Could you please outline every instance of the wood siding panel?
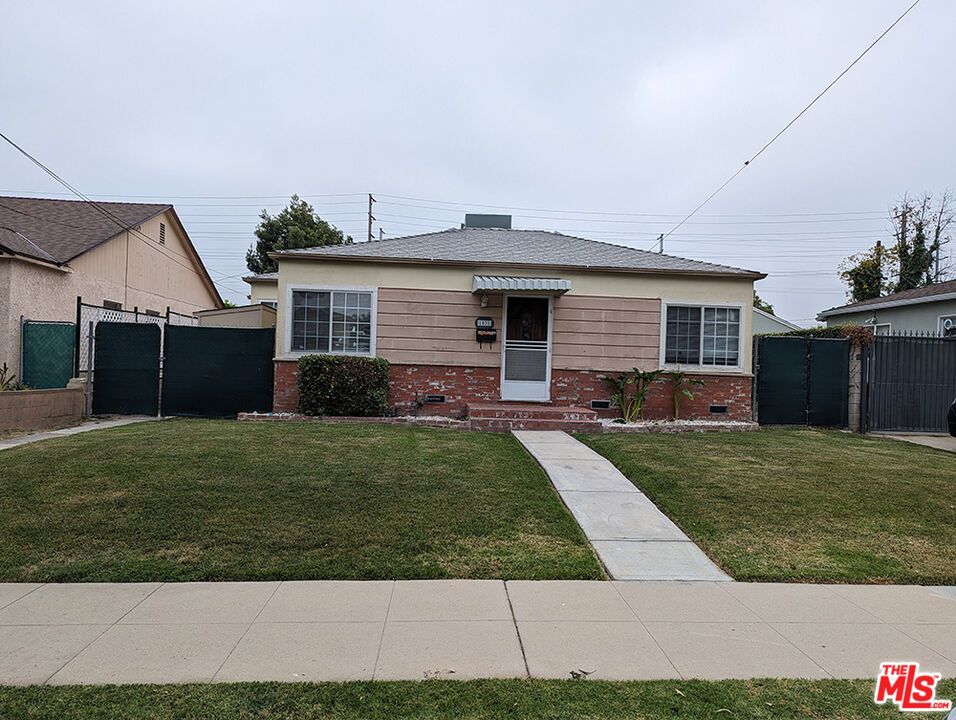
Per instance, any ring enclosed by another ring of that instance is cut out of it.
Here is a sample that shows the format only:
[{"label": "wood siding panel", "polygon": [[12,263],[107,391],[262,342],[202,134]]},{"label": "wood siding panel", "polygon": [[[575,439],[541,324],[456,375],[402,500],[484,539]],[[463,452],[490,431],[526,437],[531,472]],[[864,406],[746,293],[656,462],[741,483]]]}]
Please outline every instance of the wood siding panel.
[{"label": "wood siding panel", "polygon": [[660,300],[654,299],[583,296],[564,296],[555,299],[552,350],[552,369],[622,371],[633,367],[656,368],[659,364],[660,328]]},{"label": "wood siding panel", "polygon": [[382,287],[378,290],[377,333],[376,346],[377,354],[393,363],[451,365],[482,367],[499,367],[501,362],[500,343],[480,347],[475,339],[474,318],[481,316],[494,317],[496,327],[501,328],[501,296],[489,295],[488,308],[481,308],[479,296],[466,291],[415,290]]},{"label": "wood siding panel", "polygon": [[[394,363],[499,367],[501,362],[500,343],[503,339],[502,300],[501,295],[489,294],[488,308],[480,308],[480,297],[466,291],[442,291],[380,288],[378,296],[377,354]],[[657,299],[648,299],[563,296],[555,299],[552,334],[552,365],[553,369],[616,371],[629,369],[635,366],[657,367],[659,358],[660,305]],[[499,342],[481,347],[475,342],[474,318],[483,315],[493,317],[499,332]]]}]

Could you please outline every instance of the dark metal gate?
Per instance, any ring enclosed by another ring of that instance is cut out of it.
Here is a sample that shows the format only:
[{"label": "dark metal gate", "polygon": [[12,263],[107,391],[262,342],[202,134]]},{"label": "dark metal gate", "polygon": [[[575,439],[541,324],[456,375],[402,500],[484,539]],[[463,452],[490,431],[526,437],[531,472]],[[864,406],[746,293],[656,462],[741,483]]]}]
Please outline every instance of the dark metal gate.
[{"label": "dark metal gate", "polygon": [[21,348],[20,381],[34,389],[64,388],[73,376],[74,364],[74,345],[75,327],[74,323],[23,320],[21,324]]},{"label": "dark metal gate", "polygon": [[216,417],[231,416],[244,411],[272,411],[274,329],[171,326],[165,332],[162,395],[163,415],[182,415]]},{"label": "dark metal gate", "polygon": [[779,336],[759,337],[755,357],[755,370],[757,377],[757,413],[760,424],[777,425],[809,425],[823,427],[848,427],[849,364],[850,342],[844,339],[826,339]]},{"label": "dark metal gate", "polygon": [[949,406],[956,397],[956,338],[905,336],[876,336],[864,357],[863,400],[864,431],[888,430],[944,433],[948,431],[946,417]]},{"label": "dark metal gate", "polygon": [[94,364],[92,410],[94,414],[117,414],[158,415],[158,394],[160,371],[160,328],[153,324],[143,324],[100,322],[95,325],[94,344]]}]

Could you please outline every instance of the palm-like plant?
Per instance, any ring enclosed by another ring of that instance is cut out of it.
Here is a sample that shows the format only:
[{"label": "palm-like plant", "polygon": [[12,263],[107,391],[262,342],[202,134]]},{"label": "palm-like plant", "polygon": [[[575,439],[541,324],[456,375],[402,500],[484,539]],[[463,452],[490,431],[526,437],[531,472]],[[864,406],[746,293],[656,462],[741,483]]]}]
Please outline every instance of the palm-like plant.
[{"label": "palm-like plant", "polygon": [[636,368],[629,372],[624,372],[612,377],[604,378],[615,390],[612,401],[620,410],[622,419],[626,423],[632,423],[639,419],[643,419],[643,411],[646,398],[650,386],[664,371],[659,369],[647,371]]},{"label": "palm-like plant", "polygon": [[689,385],[698,385],[702,386],[705,384],[703,380],[696,378],[687,378],[687,373],[678,367],[676,370],[666,372],[672,383],[674,407],[674,419],[679,420],[680,406],[683,396],[693,400],[693,393],[686,387]]}]

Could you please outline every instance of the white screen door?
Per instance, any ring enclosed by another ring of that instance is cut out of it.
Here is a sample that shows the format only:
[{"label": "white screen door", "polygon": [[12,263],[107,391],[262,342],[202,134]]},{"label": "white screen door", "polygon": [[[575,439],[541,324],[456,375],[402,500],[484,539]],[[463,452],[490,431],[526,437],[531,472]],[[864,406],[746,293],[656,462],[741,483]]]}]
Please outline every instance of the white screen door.
[{"label": "white screen door", "polygon": [[503,344],[503,361],[501,387],[501,400],[522,401],[548,401],[550,397],[550,385],[551,297],[505,296],[505,338]]}]

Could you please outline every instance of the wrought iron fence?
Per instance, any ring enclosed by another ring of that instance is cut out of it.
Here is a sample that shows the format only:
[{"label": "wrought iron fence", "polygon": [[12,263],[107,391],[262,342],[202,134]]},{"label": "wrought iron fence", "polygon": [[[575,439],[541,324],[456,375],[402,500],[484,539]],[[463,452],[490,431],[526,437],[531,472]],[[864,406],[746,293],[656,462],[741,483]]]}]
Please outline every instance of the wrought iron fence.
[{"label": "wrought iron fence", "polygon": [[890,335],[877,335],[865,354],[863,370],[863,405],[864,431],[883,430],[926,432],[947,432],[946,418],[949,406],[956,396],[956,337],[941,337],[935,333],[899,333]]},{"label": "wrought iron fence", "polygon": [[167,307],[166,313],[162,315],[140,312],[135,308],[131,311],[87,304],[77,297],[76,322],[76,332],[75,371],[76,375],[93,369],[94,361],[89,352],[91,323],[95,338],[95,327],[100,322],[146,323],[158,325],[162,336],[166,325],[198,325],[198,321],[195,317],[174,312]]}]

